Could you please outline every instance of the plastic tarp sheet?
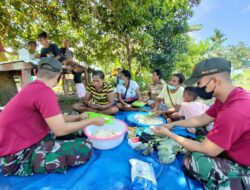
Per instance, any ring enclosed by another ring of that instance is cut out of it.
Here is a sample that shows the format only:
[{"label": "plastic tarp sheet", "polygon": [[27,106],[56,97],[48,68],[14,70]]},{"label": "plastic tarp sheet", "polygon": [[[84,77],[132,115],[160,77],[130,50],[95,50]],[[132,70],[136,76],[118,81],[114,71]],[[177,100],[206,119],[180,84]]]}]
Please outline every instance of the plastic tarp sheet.
[{"label": "plastic tarp sheet", "polygon": [[[203,189],[200,183],[185,176],[182,170],[183,160],[181,155],[171,164],[167,165],[163,165],[158,162],[156,153],[149,157],[142,156],[140,153],[134,150],[128,145],[126,137],[125,136],[123,143],[114,149],[102,151],[94,149],[93,155],[88,162],[81,166],[71,168],[64,174],[57,174],[55,173],[30,176],[26,177],[10,176],[4,176],[0,173],[0,190],[126,190],[130,188],[131,184],[131,167],[129,163],[129,159],[134,158],[152,163],[157,181],[159,190],[199,190]],[[121,120],[125,120],[127,112],[119,112],[116,117]]]}]

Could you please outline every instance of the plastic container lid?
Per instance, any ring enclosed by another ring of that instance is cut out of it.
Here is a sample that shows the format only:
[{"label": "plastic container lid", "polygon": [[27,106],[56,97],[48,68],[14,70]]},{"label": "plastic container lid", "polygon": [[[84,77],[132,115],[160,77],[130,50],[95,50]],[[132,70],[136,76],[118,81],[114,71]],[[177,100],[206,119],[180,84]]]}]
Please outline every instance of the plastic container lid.
[{"label": "plastic container lid", "polygon": [[105,119],[105,123],[110,124],[111,124],[114,117],[115,116],[111,116],[109,115],[103,114],[92,112],[84,112],[88,114],[88,119],[93,119],[94,118],[101,117]]},{"label": "plastic container lid", "polygon": [[135,107],[142,107],[146,105],[146,103],[140,101],[136,101],[131,104],[131,105]]}]

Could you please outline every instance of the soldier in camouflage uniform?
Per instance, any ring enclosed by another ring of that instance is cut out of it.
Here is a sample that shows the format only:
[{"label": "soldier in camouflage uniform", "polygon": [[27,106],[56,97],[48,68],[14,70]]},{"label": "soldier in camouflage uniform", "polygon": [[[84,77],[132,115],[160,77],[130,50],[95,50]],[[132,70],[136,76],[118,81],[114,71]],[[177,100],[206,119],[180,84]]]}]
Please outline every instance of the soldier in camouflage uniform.
[{"label": "soldier in camouflage uniform", "polygon": [[48,135],[42,140],[38,143],[31,146],[16,153],[1,158],[0,163],[2,167],[2,171],[4,175],[16,175],[25,176],[32,175],[36,173],[48,173],[53,172],[64,173],[68,167],[77,166],[84,163],[89,160],[92,154],[92,144],[83,138],[74,139],[70,140],[57,140],[51,137],[53,135]]},{"label": "soldier in camouflage uniform", "polygon": [[[60,79],[60,75],[62,71],[62,67],[61,63],[51,58],[41,58],[38,67],[37,80],[28,85],[23,89],[8,103],[0,114],[0,166],[4,175],[13,175],[26,176],[36,174],[55,172],[61,173],[65,172],[68,167],[77,166],[84,163],[89,160],[92,154],[92,144],[83,138],[74,138],[73,134],[69,140],[63,138],[67,135],[72,134],[79,130],[81,130],[89,125],[94,125],[101,126],[106,121],[102,118],[90,119],[83,118],[85,114],[79,115],[70,115],[66,116],[62,115],[58,104],[56,95],[51,88],[55,87]],[[55,135],[62,138],[53,138],[51,131]]]},{"label": "soldier in camouflage uniform", "polygon": [[185,165],[187,174],[198,179],[205,184],[205,189],[210,190],[230,190],[228,189],[237,190],[244,190],[242,189],[250,190],[250,167],[242,166],[231,160],[227,158],[219,157],[211,157],[199,152],[193,152],[195,153],[188,152],[185,156]]},{"label": "soldier in camouflage uniform", "polygon": [[[239,87],[235,87],[232,82],[230,77],[231,63],[225,59],[219,58],[211,58],[202,61],[195,66],[191,78],[186,81],[186,85],[190,85],[197,83],[196,91],[199,97],[206,100],[215,97],[216,99],[213,105],[202,115],[186,120],[179,121],[167,124],[163,127],[158,127],[152,130],[157,134],[164,135],[171,138],[180,144],[189,151],[185,156],[184,161],[184,170],[193,177],[201,181],[204,185],[205,189],[216,190],[240,190],[245,189],[250,190],[250,158],[249,154],[250,150],[250,117],[249,113],[250,101],[250,93]],[[199,138],[200,142],[182,137],[172,133],[170,129],[175,126],[183,126],[188,128],[204,126],[214,122],[213,128],[203,139]]]}]

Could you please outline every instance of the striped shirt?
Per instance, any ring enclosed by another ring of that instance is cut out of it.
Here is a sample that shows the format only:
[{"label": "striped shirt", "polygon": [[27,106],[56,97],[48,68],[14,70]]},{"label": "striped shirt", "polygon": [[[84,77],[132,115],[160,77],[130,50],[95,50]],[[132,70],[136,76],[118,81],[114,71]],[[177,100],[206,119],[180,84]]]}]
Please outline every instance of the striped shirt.
[{"label": "striped shirt", "polygon": [[97,92],[97,91],[93,84],[88,85],[87,88],[87,92],[91,94],[92,99],[95,104],[104,105],[109,104],[108,95],[108,94],[113,93],[113,87],[107,83],[105,81],[103,84],[103,88],[101,92]]}]

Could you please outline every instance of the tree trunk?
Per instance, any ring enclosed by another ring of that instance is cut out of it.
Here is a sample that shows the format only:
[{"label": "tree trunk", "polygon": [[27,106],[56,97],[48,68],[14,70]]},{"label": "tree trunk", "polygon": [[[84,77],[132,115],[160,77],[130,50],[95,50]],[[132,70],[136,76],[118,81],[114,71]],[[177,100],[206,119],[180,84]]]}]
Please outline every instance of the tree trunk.
[{"label": "tree trunk", "polygon": [[11,98],[15,96],[18,92],[15,81],[14,80],[12,72],[0,72],[0,106],[4,106]]},{"label": "tree trunk", "polygon": [[141,70],[141,66],[139,65],[136,70],[135,75],[136,76],[138,76],[139,75]]},{"label": "tree trunk", "polygon": [[69,95],[69,86],[66,76],[66,74],[63,74],[62,77],[62,85],[64,94],[67,98]]},{"label": "tree trunk", "polygon": [[130,40],[128,35],[126,38],[126,45],[127,57],[127,61],[130,73],[132,74],[132,69],[131,66],[132,68],[131,64],[132,60],[130,46]]}]

